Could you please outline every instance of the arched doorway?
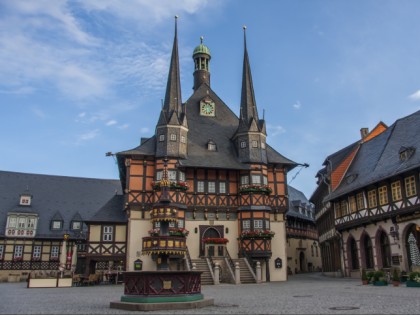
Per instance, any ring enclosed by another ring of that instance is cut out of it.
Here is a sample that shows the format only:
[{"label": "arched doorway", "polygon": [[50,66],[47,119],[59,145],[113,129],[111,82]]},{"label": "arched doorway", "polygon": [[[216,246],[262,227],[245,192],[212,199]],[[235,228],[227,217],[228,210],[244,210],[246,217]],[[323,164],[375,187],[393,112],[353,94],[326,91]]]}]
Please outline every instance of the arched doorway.
[{"label": "arched doorway", "polygon": [[300,272],[304,272],[305,270],[305,256],[303,252],[300,252],[299,256],[299,260]]},{"label": "arched doorway", "polygon": [[354,238],[350,236],[348,249],[349,257],[349,269],[351,270],[355,270],[359,269],[359,257],[358,253],[357,244]]},{"label": "arched doorway", "polygon": [[364,264],[366,268],[367,269],[374,269],[374,265],[373,252],[372,243],[370,237],[366,234],[365,234],[362,239],[363,248],[364,260]]},{"label": "arched doorway", "polygon": [[202,240],[206,238],[220,238],[224,237],[223,232],[223,226],[200,226],[200,236],[201,234],[200,241],[200,256],[205,256],[205,248],[204,244]]},{"label": "arched doorway", "polygon": [[391,266],[391,255],[390,244],[388,236],[384,231],[381,231],[379,237],[379,242],[380,254],[382,266],[382,268],[390,268]]}]

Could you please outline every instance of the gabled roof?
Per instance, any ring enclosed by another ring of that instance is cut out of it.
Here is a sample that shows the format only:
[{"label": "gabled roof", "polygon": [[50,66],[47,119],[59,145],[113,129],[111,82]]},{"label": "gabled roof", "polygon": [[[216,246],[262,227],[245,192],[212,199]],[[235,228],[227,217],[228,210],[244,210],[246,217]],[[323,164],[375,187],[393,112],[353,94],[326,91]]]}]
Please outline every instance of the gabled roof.
[{"label": "gabled roof", "polygon": [[[399,119],[385,131],[368,141],[361,144],[358,152],[339,187],[326,199],[330,200],[350,192],[399,174],[403,173],[415,168],[420,167],[420,110],[408,116],[400,119]],[[405,160],[400,160],[400,149],[403,147],[408,148],[413,147],[415,150],[411,157]]]},{"label": "gabled roof", "polygon": [[127,217],[123,211],[124,201],[124,195],[113,195],[109,201],[94,214],[91,218],[86,221],[92,223],[96,222],[97,223],[109,222],[118,223],[127,223]]},{"label": "gabled roof", "polygon": [[[73,177],[46,175],[0,171],[0,236],[4,236],[7,219],[7,213],[12,211],[17,212],[27,212],[37,214],[39,219],[38,221],[36,238],[62,238],[65,231],[70,232],[70,225],[77,212],[84,221],[88,219],[96,212],[116,193],[121,194],[120,180],[98,179]],[[27,187],[33,197],[30,206],[19,206],[19,196],[24,192]],[[51,219],[57,214],[63,221],[63,230],[57,231],[50,230]]]},{"label": "gabled roof", "polygon": [[[286,216],[289,216],[298,218],[311,221],[315,221],[314,216],[314,209],[313,205],[306,197],[302,192],[289,185],[288,186],[289,208],[287,212],[286,211]],[[312,213],[313,217],[312,218],[304,214],[300,213],[299,209],[300,207],[305,209]]]}]

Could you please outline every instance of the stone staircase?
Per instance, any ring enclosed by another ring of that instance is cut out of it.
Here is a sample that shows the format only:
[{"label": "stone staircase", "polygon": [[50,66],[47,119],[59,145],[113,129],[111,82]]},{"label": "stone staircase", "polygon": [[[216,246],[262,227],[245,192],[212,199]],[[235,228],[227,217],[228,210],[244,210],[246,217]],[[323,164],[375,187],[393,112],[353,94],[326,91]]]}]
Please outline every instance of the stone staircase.
[{"label": "stone staircase", "polygon": [[239,263],[240,271],[240,277],[241,283],[256,283],[256,282],[245,261],[244,258],[241,258],[237,259],[232,259],[235,265],[237,261]]},{"label": "stone staircase", "polygon": [[212,276],[210,272],[209,267],[206,260],[204,259],[192,259],[191,262],[196,265],[196,267],[197,271],[201,271],[202,272],[201,277],[201,284],[204,285],[213,285],[214,283]]}]

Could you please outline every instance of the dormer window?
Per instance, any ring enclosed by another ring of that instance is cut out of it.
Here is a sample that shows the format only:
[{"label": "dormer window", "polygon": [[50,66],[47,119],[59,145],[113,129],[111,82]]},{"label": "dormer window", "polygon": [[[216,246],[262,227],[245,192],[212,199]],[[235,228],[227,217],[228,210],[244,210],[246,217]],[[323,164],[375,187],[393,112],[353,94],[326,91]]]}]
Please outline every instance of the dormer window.
[{"label": "dormer window", "polygon": [[399,151],[399,157],[401,161],[405,161],[411,158],[414,154],[416,149],[413,147],[412,146],[408,147],[402,146]]},{"label": "dormer window", "polygon": [[177,135],[175,134],[171,134],[170,137],[171,142],[172,141],[176,141],[177,139]]},{"label": "dormer window", "polygon": [[258,141],[257,140],[253,140],[252,143],[252,147],[254,148],[258,148]]},{"label": "dormer window", "polygon": [[165,141],[165,135],[161,134],[160,136],[159,134],[159,141],[161,142]]},{"label": "dormer window", "polygon": [[62,228],[62,221],[60,220],[53,220],[51,224],[51,229],[54,230],[61,230]]},{"label": "dormer window", "polygon": [[11,237],[35,237],[36,232],[38,217],[36,214],[20,213],[9,213],[7,218],[6,229],[6,236]]},{"label": "dormer window", "polygon": [[22,194],[20,197],[20,205],[23,206],[30,206],[31,204],[31,195],[26,194]]},{"label": "dormer window", "polygon": [[217,149],[216,143],[214,141],[210,140],[207,145],[208,150],[211,151],[216,151]]},{"label": "dormer window", "polygon": [[82,222],[78,221],[72,221],[71,229],[74,230],[80,230],[82,226]]},{"label": "dormer window", "polygon": [[246,141],[240,141],[240,147],[243,148],[241,149],[246,148]]}]

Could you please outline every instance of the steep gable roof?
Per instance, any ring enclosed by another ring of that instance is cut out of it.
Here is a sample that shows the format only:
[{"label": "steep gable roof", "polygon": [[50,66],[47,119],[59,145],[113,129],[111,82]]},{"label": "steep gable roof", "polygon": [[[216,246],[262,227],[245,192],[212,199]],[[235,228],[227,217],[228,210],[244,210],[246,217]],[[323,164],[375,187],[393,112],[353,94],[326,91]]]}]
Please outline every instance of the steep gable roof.
[{"label": "steep gable roof", "polygon": [[[111,197],[117,193],[121,193],[121,186],[118,180],[84,178],[34,174],[0,171],[0,236],[5,234],[6,221],[8,212],[13,211],[22,212],[26,210],[32,213],[38,214],[38,221],[36,238],[62,238],[64,231],[69,230],[71,223],[77,212],[84,221],[89,218],[108,201]],[[19,206],[19,196],[28,187],[33,197],[30,206]],[[51,221],[57,213],[63,221],[63,230],[57,231],[51,231],[50,226]]]},{"label": "steep gable roof", "polygon": [[[362,144],[352,164],[348,170],[345,178],[340,185],[327,199],[330,200],[352,191],[410,170],[420,166],[420,153],[418,152],[420,145],[420,110],[408,116],[398,120],[386,130],[372,139]],[[401,147],[414,148],[415,150],[413,154],[409,159],[403,160],[400,159],[400,151]]]}]

